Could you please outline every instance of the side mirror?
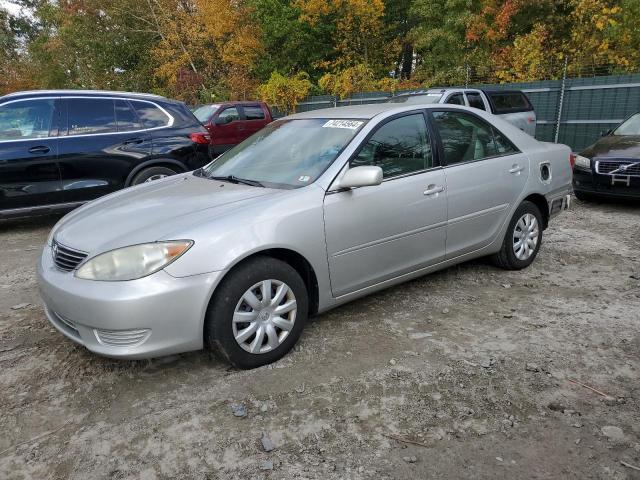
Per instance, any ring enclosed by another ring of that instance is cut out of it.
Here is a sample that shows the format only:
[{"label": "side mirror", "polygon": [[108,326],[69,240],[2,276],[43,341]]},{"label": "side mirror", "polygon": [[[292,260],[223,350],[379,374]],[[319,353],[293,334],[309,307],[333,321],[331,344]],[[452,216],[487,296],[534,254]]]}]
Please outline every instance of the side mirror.
[{"label": "side mirror", "polygon": [[607,129],[609,130],[605,130],[601,131],[601,136],[604,137],[610,135],[612,133],[612,129]]},{"label": "side mirror", "polygon": [[373,186],[381,184],[383,179],[383,172],[381,168],[376,166],[359,166],[347,170],[343,176],[333,185],[332,189],[345,189],[369,186]]},{"label": "side mirror", "polygon": [[217,125],[225,125],[232,122],[233,121],[233,117],[218,117],[214,120],[214,124]]}]

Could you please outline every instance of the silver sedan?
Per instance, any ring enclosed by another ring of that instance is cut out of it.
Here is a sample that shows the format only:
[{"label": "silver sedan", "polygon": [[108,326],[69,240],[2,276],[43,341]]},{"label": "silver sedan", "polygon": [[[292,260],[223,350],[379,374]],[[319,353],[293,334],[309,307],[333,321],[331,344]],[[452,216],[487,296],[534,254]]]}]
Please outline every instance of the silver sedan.
[{"label": "silver sedan", "polygon": [[534,261],[550,218],[567,207],[571,181],[570,149],[565,146],[539,142],[500,119],[479,110],[453,106],[383,104],[330,109],[298,114],[276,121],[200,170],[141,185],[100,198],[68,214],[53,229],[38,266],[39,283],[48,319],[61,333],[96,353],[117,358],[145,358],[211,347],[238,368],[250,368],[276,361],[295,345],[308,318],[361,296],[476,257],[491,256],[501,268],[523,269]]}]

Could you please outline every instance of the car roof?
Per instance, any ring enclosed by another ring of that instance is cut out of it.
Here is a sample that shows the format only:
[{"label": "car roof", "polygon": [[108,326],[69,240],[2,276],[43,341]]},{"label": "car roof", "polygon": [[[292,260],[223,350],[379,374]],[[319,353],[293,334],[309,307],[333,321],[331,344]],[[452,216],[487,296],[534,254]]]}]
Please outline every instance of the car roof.
[{"label": "car roof", "polygon": [[370,104],[362,105],[344,106],[308,111],[291,115],[284,118],[291,119],[312,119],[317,118],[340,119],[371,119],[380,114],[393,111],[401,112],[421,108],[442,108],[443,105],[437,104],[426,104],[424,105],[416,104],[409,106],[405,104],[389,103],[380,103],[378,104]]},{"label": "car roof", "polygon": [[79,90],[68,89],[66,90],[38,90],[22,91],[8,94],[4,96],[0,97],[0,101],[7,100],[11,100],[23,98],[34,98],[54,96],[67,97],[80,95],[93,97],[108,96],[114,97],[135,98],[175,103],[181,103],[175,100],[171,100],[159,95],[144,93],[116,91],[100,90]]}]

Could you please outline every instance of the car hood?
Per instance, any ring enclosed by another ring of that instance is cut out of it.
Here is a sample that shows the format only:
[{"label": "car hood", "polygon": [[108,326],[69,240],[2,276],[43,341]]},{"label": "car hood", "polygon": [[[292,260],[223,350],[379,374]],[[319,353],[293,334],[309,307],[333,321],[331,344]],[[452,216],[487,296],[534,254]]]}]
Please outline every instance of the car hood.
[{"label": "car hood", "polygon": [[102,252],[125,246],[168,239],[182,239],[179,233],[200,222],[209,221],[243,206],[259,197],[279,194],[280,190],[262,188],[216,181],[194,176],[190,174],[184,174],[153,182],[121,191],[99,199],[86,205],[64,217],[54,230],[53,237],[58,242],[69,247],[93,254]]},{"label": "car hood", "polygon": [[600,139],[594,144],[583,151],[581,155],[592,159],[598,157],[623,158],[640,158],[640,136],[623,136],[609,135]]}]

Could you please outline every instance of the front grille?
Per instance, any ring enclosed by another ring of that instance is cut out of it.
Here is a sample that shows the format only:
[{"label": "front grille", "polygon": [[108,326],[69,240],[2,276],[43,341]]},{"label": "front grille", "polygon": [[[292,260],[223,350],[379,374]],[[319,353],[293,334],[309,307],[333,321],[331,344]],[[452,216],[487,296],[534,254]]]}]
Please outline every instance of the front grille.
[{"label": "front grille", "polygon": [[640,160],[600,160],[596,162],[596,172],[600,174],[635,176],[640,176]]},{"label": "front grille", "polygon": [[69,248],[55,241],[54,240],[52,247],[53,260],[56,266],[60,269],[66,271],[72,271],[87,257],[87,253]]},{"label": "front grille", "polygon": [[149,337],[151,333],[150,329],[120,330],[110,330],[94,329],[97,340],[104,345],[114,347],[130,347],[137,346],[145,342]]}]

